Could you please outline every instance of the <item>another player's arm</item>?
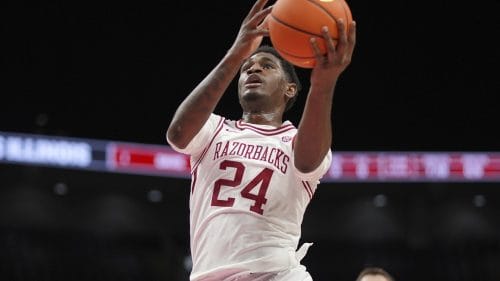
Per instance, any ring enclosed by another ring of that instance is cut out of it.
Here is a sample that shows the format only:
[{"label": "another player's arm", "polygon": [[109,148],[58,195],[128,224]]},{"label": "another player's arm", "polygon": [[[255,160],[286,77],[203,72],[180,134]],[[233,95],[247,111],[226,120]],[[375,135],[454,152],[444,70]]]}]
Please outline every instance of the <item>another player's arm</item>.
[{"label": "another player's arm", "polygon": [[212,113],[220,99],[238,72],[243,61],[259,46],[263,36],[267,35],[268,31],[260,25],[265,17],[270,13],[271,7],[263,9],[268,0],[258,0],[253,6],[249,13],[244,20],[242,24],[237,37],[232,46],[224,57],[219,63],[182,102],[176,111],[167,131],[168,139],[179,148],[185,148],[199,131]]},{"label": "another player's arm", "polygon": [[338,21],[339,39],[336,48],[328,33],[328,29],[323,28],[322,32],[327,44],[328,53],[324,56],[321,55],[316,41],[311,38],[311,43],[316,55],[316,64],[313,69],[311,75],[311,84],[303,113],[295,140],[295,147],[294,151],[295,161],[295,166],[302,172],[310,172],[317,168],[321,163],[332,144],[332,130],[331,117],[333,97],[336,84],[339,76],[350,63],[355,43],[355,23],[351,23],[349,34],[346,34],[343,21]]}]

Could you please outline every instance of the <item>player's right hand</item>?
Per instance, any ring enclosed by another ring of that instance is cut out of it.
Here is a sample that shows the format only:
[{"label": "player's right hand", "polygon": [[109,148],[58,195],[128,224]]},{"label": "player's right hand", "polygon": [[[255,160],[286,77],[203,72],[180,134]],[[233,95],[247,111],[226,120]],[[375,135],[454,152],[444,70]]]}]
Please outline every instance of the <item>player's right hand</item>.
[{"label": "player's right hand", "polygon": [[265,8],[264,7],[269,0],[257,0],[248,14],[243,21],[235,41],[231,47],[230,51],[244,59],[250,56],[260,45],[264,36],[269,36],[269,33],[266,22],[266,18],[272,10],[272,6]]}]

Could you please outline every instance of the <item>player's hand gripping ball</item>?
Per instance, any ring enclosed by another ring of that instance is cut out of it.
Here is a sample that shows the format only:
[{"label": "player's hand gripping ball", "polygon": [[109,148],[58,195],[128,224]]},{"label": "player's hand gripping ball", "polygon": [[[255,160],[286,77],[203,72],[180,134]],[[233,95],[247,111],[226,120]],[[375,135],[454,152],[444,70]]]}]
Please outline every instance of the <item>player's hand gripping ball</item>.
[{"label": "player's hand gripping ball", "polygon": [[337,19],[342,18],[346,24],[346,29],[349,28],[349,24],[352,20],[352,15],[349,7],[345,0],[277,0],[267,20],[269,31],[270,40],[275,49],[287,60],[291,63],[299,67],[306,68],[312,68],[315,63],[315,56],[311,47],[310,38],[314,37],[317,41],[322,54],[326,54],[326,44],[321,31],[322,26],[327,26],[332,39],[336,43],[338,39]]}]

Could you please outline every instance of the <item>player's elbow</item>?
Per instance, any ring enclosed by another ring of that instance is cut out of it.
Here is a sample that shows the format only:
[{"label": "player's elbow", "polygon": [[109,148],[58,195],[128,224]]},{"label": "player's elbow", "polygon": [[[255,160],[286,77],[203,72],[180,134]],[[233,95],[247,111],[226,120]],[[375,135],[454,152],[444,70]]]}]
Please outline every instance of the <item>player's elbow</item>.
[{"label": "player's elbow", "polygon": [[183,135],[183,132],[180,126],[171,125],[167,130],[166,135],[167,142],[171,145],[175,146],[175,147],[183,149],[187,146],[187,144]]},{"label": "player's elbow", "polygon": [[329,146],[321,149],[309,149],[310,147],[308,145],[307,149],[300,149],[300,147],[297,147],[294,152],[294,165],[296,169],[302,173],[308,173],[313,171],[317,169],[321,164],[328,152]]},{"label": "player's elbow", "polygon": [[296,169],[300,172],[303,173],[309,173],[317,169],[317,167],[321,164],[321,160],[317,161],[318,160],[301,161],[297,161],[297,159],[294,164]]}]

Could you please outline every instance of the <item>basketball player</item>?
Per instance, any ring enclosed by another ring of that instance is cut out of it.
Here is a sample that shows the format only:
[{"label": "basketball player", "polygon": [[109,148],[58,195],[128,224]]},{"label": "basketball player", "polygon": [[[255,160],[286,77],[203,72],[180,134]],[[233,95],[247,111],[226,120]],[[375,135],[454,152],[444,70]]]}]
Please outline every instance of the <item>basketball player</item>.
[{"label": "basketball player", "polygon": [[384,269],[377,267],[365,267],[359,274],[356,280],[357,281],[395,281],[393,277],[386,271]]},{"label": "basketball player", "polygon": [[[316,41],[312,40],[311,45],[316,54],[317,64],[312,70],[310,79],[311,85],[301,120],[297,129],[291,122],[282,120],[285,111],[293,102],[300,88],[300,83],[292,66],[284,60],[270,47],[258,49],[264,36],[269,36],[264,23],[272,7],[264,8],[268,0],[257,0],[242,24],[234,43],[220,62],[183,101],[175,113],[167,132],[167,141],[177,151],[190,155],[192,178],[190,198],[190,230],[191,252],[193,264],[190,280],[203,281],[267,280],[282,281],[312,280],[311,276],[300,262],[311,244],[306,243],[297,250],[301,232],[301,223],[307,206],[313,196],[320,178],[328,171],[331,161],[331,146],[332,140],[331,113],[333,94],[337,79],[350,62],[355,43],[354,21],[348,34],[343,31],[346,23],[339,20],[340,39],[336,48],[325,29],[323,34],[328,43],[328,54],[321,55]],[[218,102],[239,71],[238,96],[243,111],[241,119],[233,121],[213,113]]]}]

